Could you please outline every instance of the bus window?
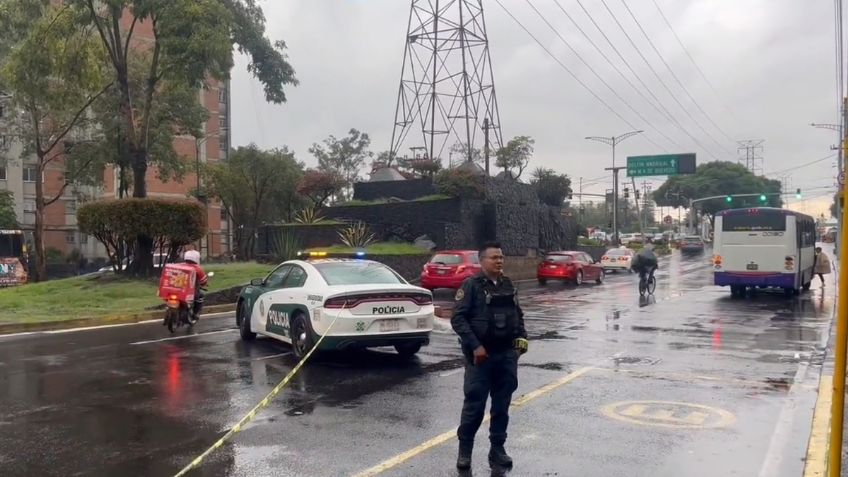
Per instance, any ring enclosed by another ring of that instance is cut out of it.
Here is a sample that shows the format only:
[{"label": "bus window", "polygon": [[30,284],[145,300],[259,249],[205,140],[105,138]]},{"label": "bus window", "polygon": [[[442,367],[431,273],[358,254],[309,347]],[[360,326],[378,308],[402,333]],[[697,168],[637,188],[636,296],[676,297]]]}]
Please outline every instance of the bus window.
[{"label": "bus window", "polygon": [[758,213],[740,214],[727,214],[722,217],[722,231],[727,232],[771,231],[786,231],[786,215],[779,213],[770,213],[759,211]]}]

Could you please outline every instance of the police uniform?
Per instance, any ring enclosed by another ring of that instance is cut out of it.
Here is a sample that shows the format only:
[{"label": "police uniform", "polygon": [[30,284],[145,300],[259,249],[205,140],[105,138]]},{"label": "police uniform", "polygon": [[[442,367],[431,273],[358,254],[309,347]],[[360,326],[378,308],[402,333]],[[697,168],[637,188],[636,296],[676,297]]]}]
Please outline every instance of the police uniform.
[{"label": "police uniform", "polygon": [[[492,396],[490,431],[490,439],[493,449],[498,448],[502,450],[507,437],[508,413],[512,395],[518,386],[517,371],[519,353],[514,342],[520,337],[526,345],[526,333],[522,311],[517,300],[517,291],[509,278],[501,276],[496,283],[481,273],[466,280],[457,292],[455,309],[451,322],[454,331],[458,334],[465,358],[464,401],[458,433],[461,455],[466,452],[470,455],[476,433],[482,422],[488,397]],[[487,350],[488,358],[479,365],[474,364],[473,351],[481,345]]]}]

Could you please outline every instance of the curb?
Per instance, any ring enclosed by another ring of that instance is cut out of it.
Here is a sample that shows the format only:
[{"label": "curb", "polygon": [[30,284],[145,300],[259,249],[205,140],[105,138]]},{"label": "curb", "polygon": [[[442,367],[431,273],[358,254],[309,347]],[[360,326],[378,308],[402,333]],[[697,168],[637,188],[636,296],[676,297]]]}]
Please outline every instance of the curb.
[{"label": "curb", "polygon": [[[51,331],[85,327],[93,327],[109,325],[138,323],[144,321],[156,319],[162,317],[162,310],[125,315],[114,315],[98,317],[82,318],[51,322],[52,321],[29,323],[16,323],[0,324],[0,335],[28,332]],[[227,312],[233,312],[236,308],[236,304],[226,304],[222,305],[211,305],[203,308],[204,314]]]}]

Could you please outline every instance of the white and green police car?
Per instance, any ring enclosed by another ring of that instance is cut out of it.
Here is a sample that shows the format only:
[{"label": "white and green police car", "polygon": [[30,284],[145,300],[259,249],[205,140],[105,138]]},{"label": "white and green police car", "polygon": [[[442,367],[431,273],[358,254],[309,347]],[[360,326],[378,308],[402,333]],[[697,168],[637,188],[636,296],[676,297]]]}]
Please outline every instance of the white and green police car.
[{"label": "white and green police car", "polygon": [[293,260],[282,263],[263,279],[255,279],[241,291],[238,299],[236,319],[243,340],[251,340],[260,334],[291,344],[294,355],[301,360],[314,345],[320,336],[326,334],[319,349],[341,349],[392,346],[402,355],[412,356],[428,343],[433,327],[434,306],[431,291],[411,285],[392,269],[384,264],[360,258],[327,258],[327,253],[313,253],[305,260]]}]

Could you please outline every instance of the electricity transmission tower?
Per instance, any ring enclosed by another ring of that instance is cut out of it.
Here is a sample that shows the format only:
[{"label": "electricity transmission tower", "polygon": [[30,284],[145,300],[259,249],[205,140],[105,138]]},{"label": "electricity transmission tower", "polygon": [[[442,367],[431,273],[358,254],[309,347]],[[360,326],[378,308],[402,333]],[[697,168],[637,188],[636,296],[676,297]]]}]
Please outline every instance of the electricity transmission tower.
[{"label": "electricity transmission tower", "polygon": [[763,156],[760,154],[763,150],[763,146],[764,140],[746,140],[742,141],[738,141],[737,151],[740,155],[738,160],[741,164],[744,161],[746,168],[756,175],[762,175],[763,171]]},{"label": "electricity transmission tower", "polygon": [[390,149],[392,156],[396,158],[403,146],[423,147],[427,158],[439,160],[446,151],[457,145],[465,161],[470,162],[481,153],[485,159],[487,172],[490,147],[499,148],[503,143],[488,42],[483,12],[482,0],[412,0],[403,64]]}]

